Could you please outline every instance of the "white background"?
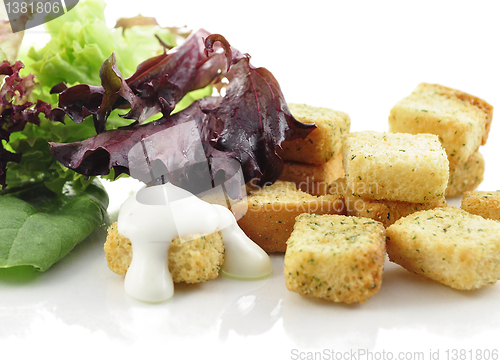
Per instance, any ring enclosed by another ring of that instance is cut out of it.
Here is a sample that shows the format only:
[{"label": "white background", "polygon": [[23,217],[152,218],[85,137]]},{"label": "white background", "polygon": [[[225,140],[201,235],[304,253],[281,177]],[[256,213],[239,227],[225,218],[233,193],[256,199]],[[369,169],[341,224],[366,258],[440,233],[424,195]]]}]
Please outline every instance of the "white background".
[{"label": "white background", "polygon": [[[26,274],[21,277],[0,271],[0,356],[22,362],[45,359],[85,362],[97,356],[99,362],[114,360],[121,362],[163,362],[191,358],[212,362],[230,358],[237,362],[252,362],[265,359],[281,362],[293,361],[301,353],[326,350],[323,360],[332,350],[347,354],[362,349],[379,356],[384,351],[397,357],[398,352],[423,353],[427,359],[439,349],[439,360],[446,360],[446,350],[464,349],[476,356],[476,349],[499,350],[500,324],[500,285],[488,287],[472,292],[460,292],[416,277],[392,263],[387,263],[380,293],[363,305],[333,304],[305,298],[287,291],[284,284],[282,254],[272,255],[274,273],[269,279],[257,281],[238,281],[225,277],[197,286],[178,285],[174,298],[162,304],[150,305],[135,301],[124,294],[122,278],[108,270],[102,249],[104,235],[101,231],[44,274]],[[392,106],[422,82],[437,83],[480,96],[495,107],[500,105],[500,1],[250,1],[244,2],[144,0],[140,1],[109,1],[106,15],[111,27],[118,16],[156,16],[162,26],[187,26],[193,29],[201,28],[224,35],[234,47],[252,56],[252,65],[268,68],[279,81],[287,101],[327,107],[347,112],[352,120],[352,130],[387,130],[387,117]],[[494,115],[489,141],[480,150],[486,159],[486,174],[480,190],[500,190],[498,166],[500,128]],[[114,182],[109,188],[112,201],[111,214],[127,195],[128,186]],[[32,29],[26,33],[36,38],[42,29]]]}]

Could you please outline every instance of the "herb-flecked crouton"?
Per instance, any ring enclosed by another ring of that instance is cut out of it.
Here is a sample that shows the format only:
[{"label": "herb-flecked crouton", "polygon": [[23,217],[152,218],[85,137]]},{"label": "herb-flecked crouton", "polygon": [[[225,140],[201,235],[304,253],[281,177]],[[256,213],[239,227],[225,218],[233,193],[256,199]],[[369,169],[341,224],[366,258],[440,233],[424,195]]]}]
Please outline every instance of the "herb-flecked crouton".
[{"label": "herb-flecked crouton", "polygon": [[335,302],[352,303],[362,303],[376,294],[380,290],[384,265],[385,230],[382,224],[371,219],[333,215],[300,214],[297,218],[293,231],[287,242],[288,246],[285,255],[285,265],[284,272],[287,288],[304,296],[315,297]]},{"label": "herb-flecked crouton", "polygon": [[358,197],[355,193],[347,189],[345,179],[342,178],[337,180],[329,185],[329,192],[334,193],[340,193],[344,198],[346,208],[346,212],[348,216],[364,217],[373,219],[382,223],[386,228],[401,218],[417,211],[432,209],[438,207],[443,207],[447,205],[445,198],[433,201],[422,203],[415,203],[403,201],[376,200]]},{"label": "herb-flecked crouton", "polygon": [[278,181],[272,185],[250,192],[247,197],[247,210],[244,216],[237,221],[239,225],[249,238],[267,252],[284,252],[287,248],[286,242],[292,231],[297,216],[306,212],[318,214],[341,214],[345,212],[344,201],[340,195],[314,196],[297,189],[295,184],[291,182]]},{"label": "herb-flecked crouton", "polygon": [[450,161],[454,163],[465,162],[480,146],[486,144],[492,120],[493,107],[483,100],[479,98],[458,90],[435,84],[422,83],[414,90],[412,94],[398,102],[390,111],[389,122],[389,132],[414,133],[429,133],[438,135],[439,139],[447,153]]},{"label": "herb-flecked crouton", "polygon": [[450,175],[447,189],[445,193],[447,197],[454,197],[462,195],[464,192],[471,191],[477,188],[484,178],[485,162],[482,155],[479,151],[472,154],[466,162],[450,163]]},{"label": "herb-flecked crouton", "polygon": [[488,219],[492,219],[500,222],[500,191],[471,191],[463,193],[463,198],[461,202],[461,208],[470,213],[481,216]]},{"label": "herb-flecked crouton", "polygon": [[322,107],[315,107],[303,104],[294,104],[290,103],[288,106],[293,116],[298,120],[304,123],[314,123],[318,127],[310,133],[305,139],[298,139],[282,142],[281,149],[277,147],[277,152],[284,161],[290,161],[320,165],[325,163],[341,152],[342,141],[349,132],[351,123],[350,118],[346,113]]},{"label": "herb-flecked crouton", "polygon": [[283,171],[279,178],[281,181],[289,181],[295,183],[298,189],[313,195],[317,196],[326,194],[328,189],[329,184],[340,178],[344,177],[344,171],[342,165],[342,156],[340,152],[326,163],[320,165],[296,162],[285,162]]},{"label": "herb-flecked crouton", "polygon": [[500,277],[500,223],[496,221],[482,218],[455,207],[447,207],[417,212],[401,219],[387,229],[387,243],[386,248],[390,260],[400,265],[409,271],[436,281],[459,290],[469,290],[476,289],[489,284],[494,284]]},{"label": "herb-flecked crouton", "polygon": [[[171,243],[168,254],[168,266],[174,282],[197,283],[217,278],[221,267],[224,261],[224,247],[221,232],[216,232],[208,235],[197,234],[185,239],[176,238]],[[116,221],[109,227],[108,232],[107,239],[104,245],[104,249],[108,267],[114,272],[120,275],[125,275],[132,261],[133,251],[132,242],[118,232]]]},{"label": "herb-flecked crouton", "polygon": [[343,144],[343,163],[347,188],[359,197],[377,200],[390,200],[422,203],[443,199],[448,182],[449,174],[449,163],[445,152],[436,135],[428,134],[384,133],[367,131],[349,134]]}]

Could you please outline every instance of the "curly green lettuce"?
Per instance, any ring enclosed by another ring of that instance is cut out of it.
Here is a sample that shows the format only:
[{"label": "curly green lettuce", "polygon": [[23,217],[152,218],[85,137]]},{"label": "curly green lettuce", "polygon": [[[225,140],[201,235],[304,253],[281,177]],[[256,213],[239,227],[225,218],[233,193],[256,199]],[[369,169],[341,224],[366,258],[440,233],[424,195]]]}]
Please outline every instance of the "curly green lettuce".
[{"label": "curly green lettuce", "polygon": [[[68,85],[83,84],[100,85],[99,70],[102,64],[112,53],[116,57],[116,62],[124,76],[132,75],[140,63],[153,56],[164,53],[164,44],[175,46],[178,35],[177,29],[162,28],[157,25],[142,24],[134,18],[129,19],[127,26],[111,28],[107,26],[104,14],[105,2],[101,0],[86,0],[80,2],[74,9],[64,15],[45,24],[46,31],[51,35],[49,42],[40,49],[32,47],[20,57],[25,65],[24,73],[34,74],[37,85],[30,94],[30,101],[40,99],[56,107],[58,103],[58,95],[50,92],[52,87],[62,82]],[[92,180],[65,167],[51,157],[48,142],[66,143],[83,140],[95,135],[92,118],[88,118],[81,123],[76,124],[66,117],[63,123],[49,120],[40,115],[40,125],[27,125],[23,132],[12,134],[7,149],[22,155],[21,161],[10,166],[6,182],[13,186],[32,180],[43,181],[50,190],[60,194],[65,183],[70,182],[76,191],[83,191]],[[195,100],[210,95],[213,89],[209,86],[186,96],[177,106],[176,111],[182,110]],[[118,115],[126,112],[114,109],[107,121],[108,129],[114,129],[129,123]]]},{"label": "curly green lettuce", "polygon": [[[0,268],[30,265],[41,271],[47,269],[65,256],[72,248],[105,223],[108,200],[107,193],[98,181],[75,172],[61,164],[50,155],[49,142],[69,143],[83,140],[96,135],[92,118],[76,123],[66,117],[58,121],[50,117],[52,111],[59,103],[58,94],[51,94],[51,88],[62,82],[71,85],[83,83],[100,84],[99,70],[103,62],[113,53],[124,75],[132,75],[141,61],[165,52],[165,45],[175,45],[178,35],[175,30],[165,29],[153,24],[141,24],[132,18],[125,26],[110,28],[106,25],[104,14],[105,2],[98,0],[84,0],[63,16],[44,25],[51,38],[42,48],[32,48],[16,55],[21,38],[13,38],[11,33],[2,31],[0,35],[0,77],[0,91],[2,100],[0,109]],[[107,126],[112,129],[129,122],[117,116],[126,112],[119,109],[109,115]],[[211,88],[204,88],[182,101],[176,107],[186,107],[194,100],[211,94]]]},{"label": "curly green lettuce", "polygon": [[104,15],[105,3],[101,0],[87,0],[81,2],[71,11],[64,15],[45,24],[46,31],[52,36],[50,40],[42,49],[29,48],[25,62],[27,71],[36,75],[39,83],[48,90],[54,85],[63,82],[70,84],[80,83],[93,84],[100,84],[99,69],[102,63],[114,52],[118,66],[124,75],[130,75],[134,73],[138,64],[146,59],[163,52],[163,48],[156,36],[168,44],[176,45],[176,35],[171,30],[152,25],[134,26],[126,28],[108,28]]}]

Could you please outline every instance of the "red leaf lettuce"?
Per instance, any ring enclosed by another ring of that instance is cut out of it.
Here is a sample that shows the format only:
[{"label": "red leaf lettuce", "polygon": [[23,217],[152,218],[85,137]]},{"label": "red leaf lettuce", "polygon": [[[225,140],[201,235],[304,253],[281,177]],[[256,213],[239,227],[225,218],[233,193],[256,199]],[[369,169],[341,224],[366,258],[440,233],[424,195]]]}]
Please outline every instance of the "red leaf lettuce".
[{"label": "red leaf lettuce", "polygon": [[[77,121],[88,115],[93,115],[98,135],[83,141],[72,143],[51,143],[51,154],[65,166],[88,176],[107,174],[114,168],[116,176],[122,173],[130,174],[130,153],[137,144],[151,138],[156,139],[158,151],[149,156],[149,162],[161,161],[166,169],[162,182],[169,180],[174,183],[192,181],[196,178],[192,166],[198,162],[194,145],[201,142],[205,156],[210,164],[210,174],[213,181],[223,173],[226,180],[236,173],[234,160],[241,168],[246,183],[256,178],[260,185],[276,182],[283,168],[283,163],[276,151],[284,140],[303,138],[314,129],[314,125],[301,123],[291,115],[277,80],[267,69],[253,67],[249,61],[250,57],[232,48],[222,36],[199,31],[188,38],[184,44],[170,52],[147,60],[140,65],[135,74],[124,80],[111,58],[102,65],[101,72],[102,87],[80,85],[64,90],[60,95],[60,109]],[[224,97],[202,99],[181,112],[171,115],[174,106],[187,92],[219,81],[224,75],[230,81]],[[131,125],[113,130],[105,131],[105,118],[110,109],[127,105],[131,110],[122,117],[137,120]],[[194,122],[199,132],[178,134],[169,128],[187,122]],[[161,119],[145,124],[140,123],[153,111],[161,110],[164,115]],[[143,172],[145,182],[152,182],[148,175],[152,167],[148,164]],[[214,49],[215,42],[219,42],[222,46]]]},{"label": "red leaf lettuce", "polygon": [[8,162],[20,163],[21,155],[5,149],[5,145],[9,142],[10,134],[14,132],[22,131],[28,122],[39,126],[40,120],[38,114],[43,113],[49,118],[51,114],[51,105],[39,100],[35,103],[28,101],[28,98],[35,84],[32,73],[25,77],[19,75],[20,70],[25,66],[20,60],[13,64],[7,61],[3,61],[0,65],[0,75],[6,76],[0,89],[0,184],[4,190],[6,187],[6,174]]}]

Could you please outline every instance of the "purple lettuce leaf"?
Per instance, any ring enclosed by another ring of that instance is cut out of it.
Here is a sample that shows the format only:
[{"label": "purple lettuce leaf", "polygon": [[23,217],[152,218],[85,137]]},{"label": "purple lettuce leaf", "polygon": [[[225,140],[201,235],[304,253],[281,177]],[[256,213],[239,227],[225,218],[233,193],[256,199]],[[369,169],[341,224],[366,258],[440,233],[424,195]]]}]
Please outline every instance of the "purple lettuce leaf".
[{"label": "purple lettuce leaf", "polygon": [[[70,143],[50,143],[52,156],[70,169],[87,176],[108,175],[113,168],[116,177],[123,173],[129,174],[141,175],[143,181],[148,183],[155,182],[150,179],[151,167],[148,163],[134,163],[135,160],[144,160],[144,155],[141,150],[136,148],[146,141],[156,147],[148,149],[148,161],[158,160],[162,161],[167,170],[166,180],[177,181],[183,178],[182,168],[186,166],[199,158],[199,151],[195,146],[201,142],[200,138],[201,134],[194,134],[189,132],[181,134],[174,132],[174,126],[193,121],[198,128],[205,128],[212,123],[208,120],[211,116],[204,114],[198,104],[202,101],[197,101],[189,107],[173,115],[145,124],[134,124],[113,130],[109,130],[82,141]],[[205,130],[204,138],[209,144],[210,132]],[[206,106],[208,100],[202,100]],[[169,128],[172,132],[164,133]],[[135,168],[132,173],[130,168]]]},{"label": "purple lettuce leaf", "polygon": [[142,123],[151,116],[159,112],[165,115],[170,115],[175,106],[188,92],[202,88],[210,84],[219,77],[220,69],[224,68],[225,62],[224,55],[219,52],[214,52],[209,58],[204,55],[204,38],[210,34],[204,30],[200,30],[189,36],[182,45],[173,49],[169,52],[149,59],[140,64],[134,74],[127,78],[123,78],[117,67],[113,55],[105,61],[100,71],[102,86],[94,86],[81,84],[65,89],[60,93],[58,112],[63,112],[76,122],[80,122],[89,115],[93,116],[97,134],[103,132],[106,128],[105,124],[110,112],[117,108],[131,108],[130,112],[121,116]]},{"label": "purple lettuce leaf", "polygon": [[129,103],[131,110],[125,115],[122,116],[125,118],[134,119],[138,121],[143,121],[147,119],[147,111],[144,107],[144,103],[142,99],[136,96],[122,76],[116,64],[116,59],[114,53],[103,63],[100,69],[99,74],[104,92],[101,104],[96,112],[94,120],[96,132],[100,133],[106,130],[106,121],[109,116],[110,112],[120,104]]},{"label": "purple lettuce leaf", "polygon": [[[195,193],[204,191],[208,180],[210,186],[228,179],[240,171],[240,164],[236,162],[236,153],[219,151],[210,146],[217,131],[222,131],[223,127],[219,120],[203,112],[202,108],[211,108],[221,100],[217,98],[206,98],[194,102],[191,106],[173,115],[145,124],[135,124],[104,132],[85,140],[71,143],[49,143],[53,157],[67,167],[86,176],[108,175],[113,169],[116,177],[123,173],[130,175],[148,184],[171,182]],[[229,194],[235,198],[241,197],[241,186],[227,186]],[[216,175],[216,171],[208,170],[213,166],[217,166],[217,171],[223,171],[225,175]],[[188,125],[188,129],[174,127]],[[160,161],[164,171],[157,166]],[[192,132],[195,127],[198,132]]]},{"label": "purple lettuce leaf", "polygon": [[[223,100],[219,105],[211,109],[204,109],[205,113],[212,115],[221,121],[224,127],[214,142],[214,149],[232,154],[244,167],[246,181],[257,178],[260,186],[266,183],[274,183],[279,177],[283,169],[283,162],[276,152],[276,148],[281,146],[282,141],[298,138],[305,138],[316,126],[312,124],[304,124],[295,119],[289,110],[278,82],[268,70],[262,67],[258,68],[251,65],[249,56],[236,50],[228,51],[229,44],[221,35],[206,38],[207,52],[211,51],[215,41],[220,41],[224,49],[228,62],[231,66],[228,76],[230,82]],[[218,166],[212,166],[216,171]]]},{"label": "purple lettuce leaf", "polygon": [[157,112],[161,111],[165,115],[169,115],[176,105],[188,92],[203,88],[210,84],[219,76],[220,70],[224,69],[225,61],[224,55],[219,52],[213,52],[208,58],[205,54],[204,38],[211,34],[202,29],[190,35],[182,45],[165,54],[147,60],[140,65],[135,73],[126,80],[132,89],[141,92],[141,96],[149,101],[148,105]]},{"label": "purple lettuce leaf", "polygon": [[[191,59],[192,51],[176,59],[163,55],[145,61],[126,82],[130,89],[139,91],[135,95],[144,101],[145,108],[171,109],[179,99],[178,87],[185,91],[200,87],[209,81],[206,75],[210,75],[212,83],[217,79],[216,75],[206,71],[203,67],[213,68],[208,62],[216,62],[217,70],[229,67],[228,77],[229,83],[224,97],[202,99],[194,103],[188,108],[174,115],[164,112],[162,119],[145,124],[135,123],[123,128],[103,132],[87,140],[66,144],[50,143],[52,155],[65,166],[87,176],[106,175],[113,169],[116,176],[122,173],[130,174],[147,183],[158,183],[154,165],[159,160],[163,167],[162,181],[183,182],[182,186],[193,186],[205,171],[194,168],[202,159],[210,164],[209,175],[213,182],[230,179],[241,168],[246,183],[256,178],[260,185],[274,183],[282,172],[283,162],[276,152],[283,141],[306,137],[316,126],[301,123],[291,115],[277,80],[267,69],[253,67],[249,61],[249,56],[231,48],[228,42],[221,35],[210,35],[202,41],[207,44],[206,51],[209,56],[203,59]],[[221,43],[224,53],[218,52],[216,61],[212,53],[215,41]],[[198,133],[194,133],[188,129],[173,128],[191,122],[196,126]],[[189,63],[191,68],[188,72],[176,72],[174,60],[184,67]],[[237,188],[229,192],[232,197],[242,190]],[[163,72],[167,68],[171,70],[167,77]],[[201,160],[198,145],[203,147]],[[197,54],[206,52],[198,49]],[[142,165],[133,161],[143,161]],[[148,160],[144,164],[145,154]]]},{"label": "purple lettuce leaf", "polygon": [[6,187],[7,162],[13,162],[20,163],[21,154],[13,153],[5,149],[4,144],[9,142],[11,133],[22,131],[28,122],[36,125],[40,124],[39,114],[44,113],[47,118],[51,116],[52,110],[49,104],[39,100],[35,103],[28,101],[29,96],[35,85],[33,74],[23,77],[18,74],[24,65],[20,60],[12,64],[7,61],[0,62],[0,75],[6,76],[0,89],[0,184],[4,190]]},{"label": "purple lettuce leaf", "polygon": [[[91,115],[97,115],[100,106],[102,102],[105,89],[101,86],[91,86],[84,84],[76,85],[70,88],[71,92],[64,92],[69,89],[63,84],[57,84],[51,89],[51,93],[59,93],[59,107],[54,109],[54,115],[57,115],[59,121],[63,121],[66,113],[75,123],[82,123],[85,118]],[[64,91],[57,92],[62,89]]]}]

